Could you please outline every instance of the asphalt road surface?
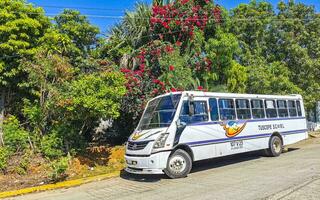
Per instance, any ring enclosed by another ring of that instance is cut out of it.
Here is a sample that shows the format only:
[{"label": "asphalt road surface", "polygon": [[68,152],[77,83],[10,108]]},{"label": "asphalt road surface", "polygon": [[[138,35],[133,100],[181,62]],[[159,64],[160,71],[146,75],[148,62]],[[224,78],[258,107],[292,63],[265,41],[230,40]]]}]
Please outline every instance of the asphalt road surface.
[{"label": "asphalt road surface", "polygon": [[168,200],[185,199],[183,200],[206,199],[210,200],[217,199],[230,199],[234,200],[241,199],[283,199],[287,200],[296,199],[320,199],[320,138],[300,142],[290,147],[289,151],[276,158],[262,157],[258,152],[222,158],[209,160],[196,163],[191,174],[186,178],[172,180],[163,175],[155,176],[132,176],[122,172],[121,177],[86,184],[78,187],[38,193],[12,198],[16,200],[43,200],[73,200],[96,199],[115,200],[119,199],[130,200],[158,200],[163,199]]}]

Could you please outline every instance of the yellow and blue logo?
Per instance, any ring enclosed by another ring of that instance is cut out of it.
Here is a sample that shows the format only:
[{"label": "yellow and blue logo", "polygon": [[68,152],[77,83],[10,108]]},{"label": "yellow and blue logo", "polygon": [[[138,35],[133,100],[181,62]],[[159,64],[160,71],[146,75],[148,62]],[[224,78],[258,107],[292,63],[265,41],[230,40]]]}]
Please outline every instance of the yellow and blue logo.
[{"label": "yellow and blue logo", "polygon": [[247,122],[244,122],[240,123],[242,122],[233,121],[229,121],[225,123],[222,123],[221,126],[223,126],[224,129],[226,133],[227,138],[228,137],[234,137],[241,133],[242,131],[245,127]]}]

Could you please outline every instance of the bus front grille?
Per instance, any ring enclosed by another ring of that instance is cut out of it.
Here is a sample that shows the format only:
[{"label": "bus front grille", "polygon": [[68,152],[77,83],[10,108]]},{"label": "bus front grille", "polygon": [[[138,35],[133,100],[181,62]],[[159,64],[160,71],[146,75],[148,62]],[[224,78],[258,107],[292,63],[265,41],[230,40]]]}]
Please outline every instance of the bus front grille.
[{"label": "bus front grille", "polygon": [[141,150],[145,148],[149,142],[150,141],[145,141],[143,142],[128,142],[128,150]]}]

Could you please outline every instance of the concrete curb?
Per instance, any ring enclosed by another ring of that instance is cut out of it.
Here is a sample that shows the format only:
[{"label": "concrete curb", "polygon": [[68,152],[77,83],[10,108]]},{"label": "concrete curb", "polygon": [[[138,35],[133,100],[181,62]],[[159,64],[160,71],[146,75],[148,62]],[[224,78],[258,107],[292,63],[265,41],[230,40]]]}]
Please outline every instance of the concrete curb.
[{"label": "concrete curb", "polygon": [[56,189],[73,187],[88,183],[95,181],[99,181],[105,179],[119,176],[120,175],[120,171],[119,171],[108,174],[104,174],[96,176],[78,179],[75,180],[65,181],[53,184],[50,184],[38,186],[27,188],[16,190],[1,192],[0,193],[0,198],[4,198],[16,196],[30,193],[44,191]]}]

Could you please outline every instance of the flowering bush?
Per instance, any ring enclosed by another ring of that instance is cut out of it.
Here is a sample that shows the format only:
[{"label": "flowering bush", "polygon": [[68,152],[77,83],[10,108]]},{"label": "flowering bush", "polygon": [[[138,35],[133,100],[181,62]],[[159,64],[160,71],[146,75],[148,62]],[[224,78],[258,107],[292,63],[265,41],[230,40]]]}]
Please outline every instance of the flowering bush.
[{"label": "flowering bush", "polygon": [[[204,48],[203,42],[206,28],[219,20],[219,7],[216,7],[210,0],[178,0],[166,5],[154,5],[152,8],[152,15],[150,19],[150,28],[149,32],[152,37],[151,41],[135,51],[132,56],[132,66],[126,66],[119,69],[124,73],[127,80],[126,86],[127,92],[123,99],[121,108],[122,114],[120,121],[126,121],[129,119],[134,121],[133,126],[137,123],[140,116],[148,100],[160,94],[182,90],[186,90],[193,89],[204,90],[200,83],[203,80],[202,76],[210,71],[212,63],[203,52]],[[119,123],[121,130],[128,128],[128,123]],[[126,130],[127,134],[132,131],[133,128]],[[200,42],[198,38],[202,38]]]},{"label": "flowering bush", "polygon": [[211,1],[207,0],[177,0],[172,3],[162,6],[157,5],[153,6],[152,11],[152,16],[150,20],[151,27],[151,31],[158,33],[157,37],[174,43],[175,42],[181,43],[183,41],[187,42],[194,37],[194,32],[195,28],[200,28],[198,29],[204,30],[210,20],[220,22],[220,8],[214,5]]}]

